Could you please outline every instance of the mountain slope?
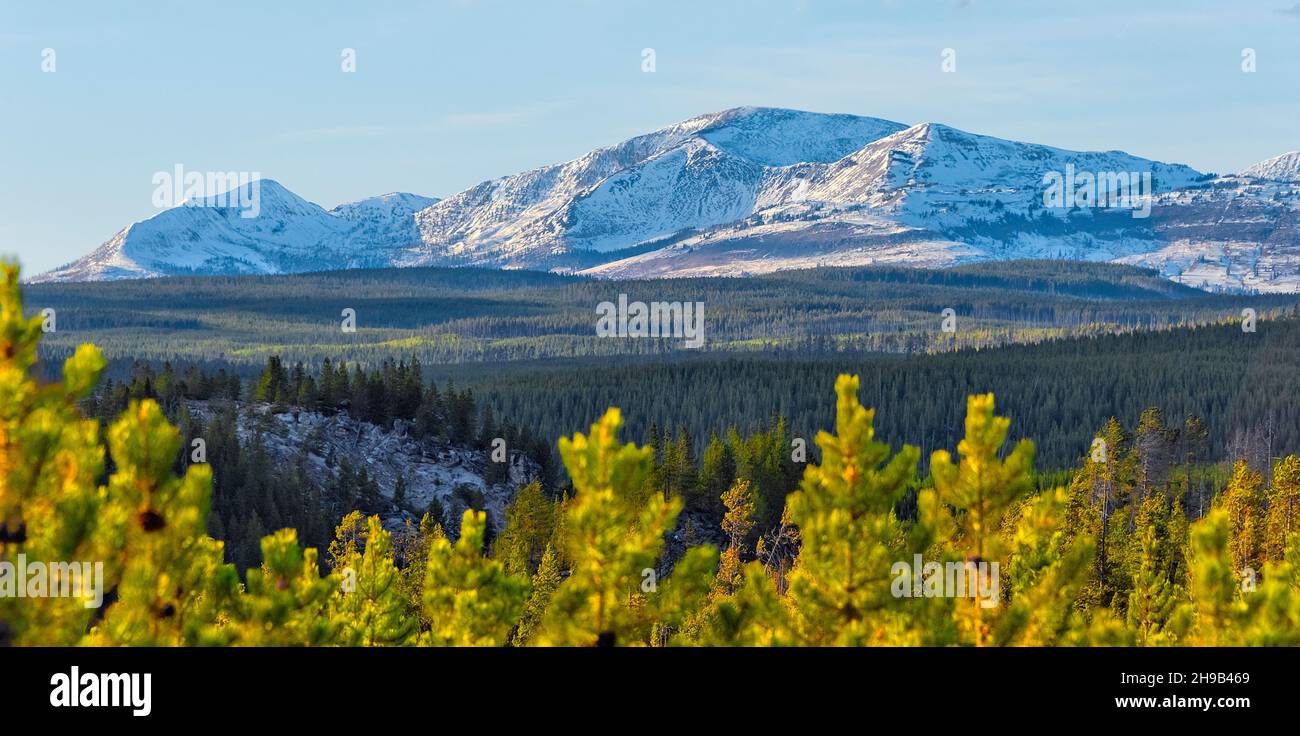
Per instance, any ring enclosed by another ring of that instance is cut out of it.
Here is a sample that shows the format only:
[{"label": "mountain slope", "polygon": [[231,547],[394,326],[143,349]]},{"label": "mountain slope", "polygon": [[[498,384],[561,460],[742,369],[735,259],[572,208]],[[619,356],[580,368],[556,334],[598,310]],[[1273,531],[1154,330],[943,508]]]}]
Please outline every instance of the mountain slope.
[{"label": "mountain slope", "polygon": [[1292,151],[1255,164],[1241,171],[1240,176],[1249,178],[1285,182],[1300,182],[1300,151]]},{"label": "mountain slope", "polygon": [[[393,246],[410,244],[417,238],[412,214],[438,200],[409,194],[392,194],[343,205],[328,211],[297,196],[274,180],[264,179],[244,184],[238,198],[218,194],[199,201],[185,203],[123,229],[90,254],[70,264],[37,277],[31,281],[81,281],[186,274],[270,274],[357,267],[389,263]],[[251,209],[223,205],[233,202],[256,203],[256,216],[245,217]]]},{"label": "mountain slope", "polygon": [[[480,183],[441,201],[397,193],[323,210],[267,180],[260,216],[242,219],[237,211],[219,207],[179,207],[129,227],[82,260],[34,280],[89,280],[187,273],[277,273],[370,266],[474,266],[551,270],[617,278],[668,276],[735,276],[822,265],[892,264],[933,267],[974,261],[1036,258],[1120,262],[1150,267],[1181,283],[1213,290],[1300,291],[1300,153],[1285,154],[1220,178],[1181,165],[1148,160],[1119,151],[1081,152],[978,135],[933,122],[907,126],[878,118],[747,107],[703,115],[589,153],[574,160]],[[1135,196],[1116,199],[1107,195],[1126,185]]]},{"label": "mountain slope", "polygon": [[664,248],[587,268],[589,274],[618,277],[752,273],[819,265],[861,265],[887,262],[931,267],[966,260],[1046,257],[1104,261],[1151,249],[1158,243],[1156,234],[1128,211],[1074,212],[1043,207],[1044,177],[1072,169],[1083,172],[1149,172],[1153,191],[1164,192],[1192,184],[1204,176],[1189,167],[1151,161],[1120,152],[1078,152],[972,134],[939,124],[920,124],[876,140],[839,160],[769,169],[752,215],[737,223],[682,239]]},{"label": "mountain slope", "polygon": [[[1300,292],[1300,181],[1291,181],[1297,157],[1287,154],[1248,168],[1241,175],[1213,178],[1183,166],[1150,161],[1119,152],[1075,152],[975,135],[944,126],[924,123],[881,139],[835,163],[773,169],[751,217],[709,231],[689,234],[663,247],[584,268],[582,273],[615,278],[742,275],[823,265],[897,264],[930,267],[970,261],[1040,258],[1119,262],[1153,268],[1180,283],[1214,291]],[[1150,214],[1119,208],[1058,208],[1044,206],[1045,176],[1069,168],[1078,172],[1151,174]]]},{"label": "mountain slope", "polygon": [[430,265],[459,262],[517,267],[563,265],[571,251],[606,252],[673,235],[684,230],[713,227],[750,213],[766,168],[804,161],[831,161],[905,126],[874,118],[761,108],[738,108],[695,118],[593,152],[569,162],[489,181],[446,199],[417,214],[422,243],[402,265]]},{"label": "mountain slope", "polygon": [[[744,107],[688,121],[566,164],[486,183],[417,214],[423,245],[406,265],[470,264],[515,267],[576,269],[603,276],[732,275],[814,265],[890,262],[936,265],[964,259],[1007,257],[1068,257],[1107,260],[1153,249],[1155,234],[1131,221],[1102,216],[1063,228],[1055,221],[1042,228],[1072,236],[1048,242],[1032,228],[1021,238],[1027,220],[1042,213],[1043,176],[1071,168],[1092,172],[1148,173],[1154,192],[1169,191],[1204,178],[1190,167],[1150,161],[1119,152],[1076,152],[970,134],[937,123],[905,127],[880,120]],[[592,266],[592,253],[610,254]],[[624,168],[601,166],[613,159]]]}]

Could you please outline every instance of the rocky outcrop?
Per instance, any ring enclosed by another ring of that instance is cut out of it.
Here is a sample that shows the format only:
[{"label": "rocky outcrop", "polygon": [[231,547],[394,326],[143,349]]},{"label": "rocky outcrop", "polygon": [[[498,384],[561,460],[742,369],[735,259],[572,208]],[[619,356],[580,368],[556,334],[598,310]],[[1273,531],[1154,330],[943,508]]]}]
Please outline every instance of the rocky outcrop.
[{"label": "rocky outcrop", "polygon": [[[474,447],[443,443],[415,436],[408,421],[396,420],[391,430],[352,418],[345,412],[330,414],[297,410],[275,412],[266,404],[240,407],[237,429],[241,444],[250,443],[259,432],[272,461],[283,466],[296,462],[305,449],[310,478],[323,490],[328,489],[345,460],[355,469],[363,469],[379,488],[378,508],[365,508],[368,513],[379,513],[386,527],[396,531],[408,520],[417,521],[426,510],[442,511],[441,524],[454,536],[465,508],[487,511],[492,530],[499,531],[503,527],[505,510],[521,486],[540,477],[540,467],[523,453],[507,448],[505,480],[493,484],[486,481],[492,461],[488,453]],[[217,409],[206,402],[192,402],[190,412],[207,423]],[[404,499],[396,499],[399,477],[405,479]]]}]

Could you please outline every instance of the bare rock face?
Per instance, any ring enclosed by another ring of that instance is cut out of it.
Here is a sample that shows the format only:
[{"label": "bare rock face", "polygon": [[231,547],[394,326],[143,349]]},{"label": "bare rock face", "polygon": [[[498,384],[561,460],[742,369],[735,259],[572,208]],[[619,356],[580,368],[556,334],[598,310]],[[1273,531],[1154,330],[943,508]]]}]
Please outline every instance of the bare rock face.
[{"label": "bare rock face", "polygon": [[[363,470],[378,487],[381,496],[362,510],[379,514],[388,529],[398,532],[408,520],[417,522],[427,509],[442,515],[438,520],[453,538],[458,534],[461,515],[468,507],[487,512],[490,528],[497,533],[504,527],[505,509],[512,502],[521,486],[540,478],[540,467],[523,453],[507,448],[507,480],[489,485],[486,479],[491,461],[488,453],[473,447],[443,443],[413,436],[409,422],[397,420],[391,430],[351,418],[345,411],[333,415],[297,410],[274,413],[268,404],[241,407],[237,427],[241,444],[251,442],[259,431],[272,462],[285,466],[297,461],[304,448],[311,478],[320,489],[327,489],[345,460],[355,471]],[[189,411],[207,422],[216,410],[206,402],[193,402]],[[399,478],[405,478],[404,499],[395,499]]]}]

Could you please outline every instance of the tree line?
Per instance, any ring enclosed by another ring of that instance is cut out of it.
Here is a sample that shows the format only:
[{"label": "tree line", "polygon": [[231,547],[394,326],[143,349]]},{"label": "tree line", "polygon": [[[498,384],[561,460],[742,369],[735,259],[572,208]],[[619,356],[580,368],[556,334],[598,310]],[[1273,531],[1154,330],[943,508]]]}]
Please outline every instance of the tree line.
[{"label": "tree line", "polygon": [[[679,340],[598,338],[595,334],[595,305],[626,292],[630,299],[705,302],[707,349],[724,353],[774,351],[799,358],[824,353],[943,351],[1132,329],[1156,329],[1238,318],[1243,307],[1255,308],[1260,316],[1295,312],[1295,295],[1214,295],[1172,283],[1154,272],[1121,265],[1043,261],[968,264],[950,269],[910,269],[898,267],[823,268],[734,279],[682,279],[610,281],[530,272],[424,268],[350,271],[273,277],[183,277],[100,283],[29,286],[33,306],[56,309],[59,328],[47,336],[41,354],[60,361],[82,342],[94,341],[111,360],[132,358],[226,364],[255,372],[272,353],[292,364],[302,360],[314,373],[324,357],[378,367],[386,358],[417,356],[424,364],[485,363],[558,358],[654,358],[684,353]],[[355,310],[355,331],[343,331],[340,316],[343,309]],[[958,329],[942,331],[943,309],[953,309]]]},{"label": "tree line", "polygon": [[1035,438],[1042,467],[1059,470],[1072,467],[1089,452],[1094,430],[1114,416],[1132,427],[1146,407],[1158,407],[1170,422],[1197,421],[1207,429],[1206,458],[1247,457],[1257,469],[1265,459],[1300,451],[1300,332],[1300,318],[1260,321],[1255,332],[1243,332],[1239,323],[1106,335],[953,353],[904,355],[738,356],[594,364],[582,361],[496,366],[489,379],[467,368],[439,366],[438,374],[475,389],[482,400],[553,439],[585,429],[611,405],[626,409],[629,437],[647,442],[652,426],[674,433],[685,429],[698,456],[714,433],[724,436],[733,425],[743,434],[758,430],[782,416],[790,436],[808,440],[833,423],[834,413],[824,400],[840,372],[860,375],[864,402],[880,412],[876,431],[889,442],[917,441],[927,446],[951,446],[961,437],[961,400],[971,393],[994,392],[1016,417],[1015,436]]}]

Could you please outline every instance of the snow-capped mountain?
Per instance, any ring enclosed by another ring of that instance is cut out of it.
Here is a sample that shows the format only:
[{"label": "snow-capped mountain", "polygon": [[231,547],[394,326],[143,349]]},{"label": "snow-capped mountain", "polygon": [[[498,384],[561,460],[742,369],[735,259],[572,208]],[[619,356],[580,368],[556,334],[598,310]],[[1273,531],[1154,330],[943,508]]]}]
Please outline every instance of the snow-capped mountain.
[{"label": "snow-capped mountain", "polygon": [[1272,159],[1244,170],[1241,175],[1222,177],[1158,196],[1150,220],[1156,239],[1150,249],[1115,259],[1120,262],[1157,269],[1170,278],[1191,286],[1238,291],[1300,292],[1300,179],[1292,182],[1248,176],[1246,171],[1259,170],[1277,159]]},{"label": "snow-capped mountain", "polygon": [[730,223],[751,213],[767,169],[810,161],[832,162],[873,140],[903,128],[901,124],[873,118],[762,108],[739,108],[694,118],[590,153],[574,161],[488,181],[444,200],[417,214],[422,245],[410,255],[410,263],[435,263],[450,259],[506,266],[573,265],[585,254],[609,252],[650,242],[682,232]]},{"label": "snow-capped mountain", "polygon": [[88,255],[68,265],[36,277],[33,281],[87,281],[183,274],[269,274],[386,265],[392,262],[392,251],[418,241],[413,213],[437,202],[434,198],[396,193],[345,204],[328,211],[300,197],[273,180],[263,179],[244,184],[236,193],[221,193],[173,207],[145,220],[129,225]]},{"label": "snow-capped mountain", "polygon": [[484,182],[440,201],[408,195],[386,195],[325,211],[266,181],[261,214],[250,221],[220,207],[179,207],[127,228],[89,256],[39,280],[118,278],[173,273],[270,273],[377,265],[469,265],[573,271],[608,277],[743,275],[787,268],[880,263],[932,266],[982,259],[1047,258],[1119,261],[1149,266],[1182,283],[1209,288],[1272,291],[1300,291],[1300,153],[1285,154],[1222,178],[1120,152],[1078,152],[978,135],[931,122],[910,126],[874,118],[766,108],[739,108],[697,117],[593,152],[572,161]]},{"label": "snow-capped mountain", "polygon": [[1265,160],[1242,170],[1239,176],[1270,181],[1291,182],[1300,182],[1300,151],[1293,151]]}]

